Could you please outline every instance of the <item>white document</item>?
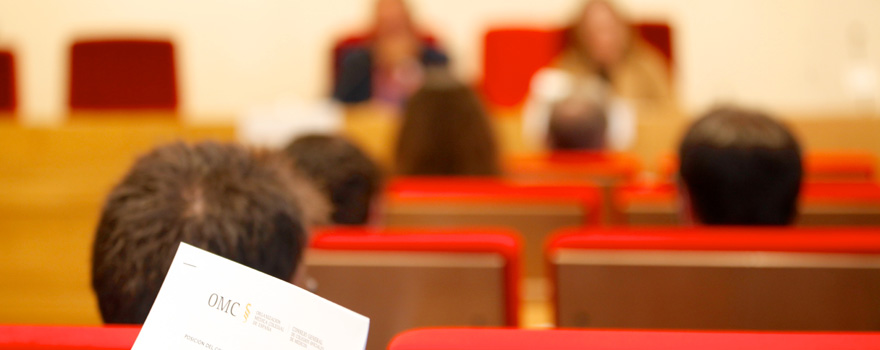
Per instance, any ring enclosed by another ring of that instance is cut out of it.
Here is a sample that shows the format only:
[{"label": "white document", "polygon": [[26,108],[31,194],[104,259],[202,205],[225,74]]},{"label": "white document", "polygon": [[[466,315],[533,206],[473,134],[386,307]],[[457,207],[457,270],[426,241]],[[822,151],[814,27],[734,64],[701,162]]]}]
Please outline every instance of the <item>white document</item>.
[{"label": "white document", "polygon": [[288,349],[297,350],[364,350],[369,326],[369,319],[284,281],[181,242],[158,296],[131,350],[189,349],[214,350]]}]

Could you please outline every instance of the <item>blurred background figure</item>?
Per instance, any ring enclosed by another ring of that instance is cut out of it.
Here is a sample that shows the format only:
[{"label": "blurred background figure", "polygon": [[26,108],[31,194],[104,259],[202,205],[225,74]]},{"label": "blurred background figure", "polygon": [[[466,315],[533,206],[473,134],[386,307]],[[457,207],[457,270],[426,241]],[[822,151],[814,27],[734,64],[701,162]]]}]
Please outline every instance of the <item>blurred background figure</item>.
[{"label": "blurred background figure", "polygon": [[428,71],[425,84],[407,103],[404,110],[404,119],[399,133],[395,154],[396,172],[401,175],[500,175],[499,154],[492,128],[484,107],[473,90],[454,79],[445,69],[436,68]]},{"label": "blurred background figure", "polygon": [[668,68],[662,55],[636,35],[628,18],[609,1],[590,0],[568,28],[565,48],[549,67],[538,72],[533,78],[529,99],[524,111],[524,136],[534,143],[544,143],[548,129],[549,117],[554,105],[574,94],[582,94],[586,91],[607,114],[609,126],[609,147],[618,150],[626,149],[632,142],[635,136],[635,118],[650,116],[675,117],[680,115],[670,79]]},{"label": "blurred background figure", "polygon": [[763,113],[724,106],[708,112],[692,125],[687,132],[679,148],[680,166],[681,196],[685,205],[685,212],[694,222],[710,225],[787,225],[792,223],[797,214],[797,203],[803,175],[800,145],[790,131],[783,125]]},{"label": "blurred background figure", "polygon": [[374,21],[366,46],[350,51],[343,57],[334,90],[334,98],[344,103],[359,103],[371,100],[393,106],[400,106],[403,101],[420,87],[423,80],[424,67],[432,65],[446,65],[448,60],[445,54],[429,43],[420,34],[407,5],[403,0],[377,0],[374,15]]},{"label": "blurred background figure", "polygon": [[325,135],[306,135],[293,141],[285,148],[284,153],[293,160],[295,169],[311,179],[328,197],[333,207],[331,217],[333,223],[345,225],[360,225],[367,224],[371,216],[371,208],[377,194],[380,190],[382,182],[382,172],[369,156],[358,147],[342,137]]}]

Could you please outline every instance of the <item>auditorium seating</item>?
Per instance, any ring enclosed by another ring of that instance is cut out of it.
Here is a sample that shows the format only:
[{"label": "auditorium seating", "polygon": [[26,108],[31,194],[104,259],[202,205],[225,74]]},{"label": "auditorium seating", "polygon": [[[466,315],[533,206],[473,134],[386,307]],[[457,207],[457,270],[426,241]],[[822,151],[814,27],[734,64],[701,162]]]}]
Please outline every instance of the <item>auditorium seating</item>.
[{"label": "auditorium seating", "polygon": [[601,216],[601,196],[598,188],[585,182],[570,183],[564,182],[554,183],[515,181],[487,178],[447,177],[412,177],[391,179],[385,191],[384,221],[386,225],[400,227],[447,226],[505,226],[515,229],[524,236],[526,248],[526,272],[529,277],[541,276],[543,271],[541,245],[553,230],[568,226],[598,224]]},{"label": "auditorium seating", "polygon": [[16,110],[17,102],[16,77],[16,71],[15,58],[12,52],[8,51],[0,51],[0,117],[5,116],[11,116],[11,113]]},{"label": "auditorium seating", "polygon": [[817,350],[880,349],[880,333],[800,333],[665,331],[587,330],[548,330],[447,328],[449,329],[425,329],[408,331],[397,336],[391,344],[388,350],[482,350],[486,349],[513,350],[531,350],[536,349],[551,350],[600,349],[631,350],[699,350],[708,349],[721,350],[746,349],[791,350],[813,349]]},{"label": "auditorium seating", "polygon": [[71,110],[160,110],[175,111],[178,106],[177,84],[174,47],[170,41],[158,40],[137,40],[122,39],[118,40],[90,40],[78,41],[73,44],[70,51],[69,92],[68,104]]},{"label": "auditorium seating", "polygon": [[[799,215],[795,223],[802,226],[851,226],[880,225],[880,184],[865,181],[823,182],[808,181],[803,185],[799,202]],[[657,183],[633,183],[621,185],[614,191],[612,219],[616,224],[635,225],[676,225],[681,223],[678,194],[674,183],[667,182]]]},{"label": "auditorium seating", "polygon": [[[874,177],[877,161],[873,153],[866,151],[813,151],[805,153],[803,157],[805,178],[811,181],[872,181]],[[676,156],[669,154],[660,157],[658,162],[659,172],[662,178],[671,179],[678,172],[679,162]]]},{"label": "auditorium seating", "polygon": [[[527,96],[531,79],[535,72],[548,65],[564,49],[566,38],[566,30],[557,28],[547,29],[511,26],[495,28],[488,31],[484,37],[483,70],[482,92],[489,103],[494,106],[511,108],[519,106]],[[660,52],[667,60],[670,70],[674,62],[673,31],[667,23],[640,23],[633,26],[637,35]]]},{"label": "auditorium seating", "polygon": [[665,329],[719,329],[825,331],[838,330],[855,331],[880,330],[880,246],[880,229],[824,228],[717,228],[694,227],[641,229],[629,228],[605,229],[565,229],[547,244],[547,257],[555,287],[556,322],[559,327]]},{"label": "auditorium seating", "polygon": [[410,328],[432,326],[517,326],[519,322],[519,298],[521,242],[518,235],[506,229],[456,229],[448,230],[340,228],[323,229],[316,234],[306,258],[307,272],[317,283],[316,294],[370,318],[370,331],[367,350],[384,350],[394,334]]},{"label": "auditorium seating", "polygon": [[140,326],[41,326],[19,325],[0,325],[0,349],[17,350],[126,350],[131,348],[140,330]]},{"label": "auditorium seating", "polygon": [[506,175],[521,180],[558,180],[574,181],[586,179],[601,183],[612,183],[622,180],[633,180],[641,169],[641,163],[635,155],[626,153],[587,151],[561,151],[545,153],[514,156],[506,159],[505,164]]}]

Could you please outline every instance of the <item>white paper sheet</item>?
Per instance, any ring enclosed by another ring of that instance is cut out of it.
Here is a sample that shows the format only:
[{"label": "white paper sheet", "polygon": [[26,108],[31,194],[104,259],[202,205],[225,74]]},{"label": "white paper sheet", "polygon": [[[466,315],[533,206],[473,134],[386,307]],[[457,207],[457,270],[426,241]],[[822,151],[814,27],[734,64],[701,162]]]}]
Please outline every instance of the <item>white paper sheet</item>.
[{"label": "white paper sheet", "polygon": [[369,319],[284,281],[186,244],[181,243],[156,300],[134,345],[132,350],[182,349],[221,350],[281,349],[304,350],[361,350],[365,348],[369,325]]}]

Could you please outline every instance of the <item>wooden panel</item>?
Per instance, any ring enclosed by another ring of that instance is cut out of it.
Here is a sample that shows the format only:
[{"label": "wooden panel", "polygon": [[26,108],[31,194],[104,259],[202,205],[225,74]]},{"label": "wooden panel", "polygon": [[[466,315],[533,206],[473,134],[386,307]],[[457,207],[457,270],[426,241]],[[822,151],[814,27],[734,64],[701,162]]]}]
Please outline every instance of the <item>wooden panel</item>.
[{"label": "wooden panel", "polygon": [[367,350],[385,350],[393,336],[405,330],[421,327],[442,326],[505,326],[505,275],[503,258],[495,254],[437,253],[359,252],[314,250],[307,254],[306,260],[308,274],[317,282],[317,294],[370,318],[370,331]]},{"label": "wooden panel", "polygon": [[558,326],[565,327],[683,329],[812,330],[880,330],[880,268],[880,256],[790,253],[720,252],[584,251],[564,251],[554,259],[558,266]]}]

